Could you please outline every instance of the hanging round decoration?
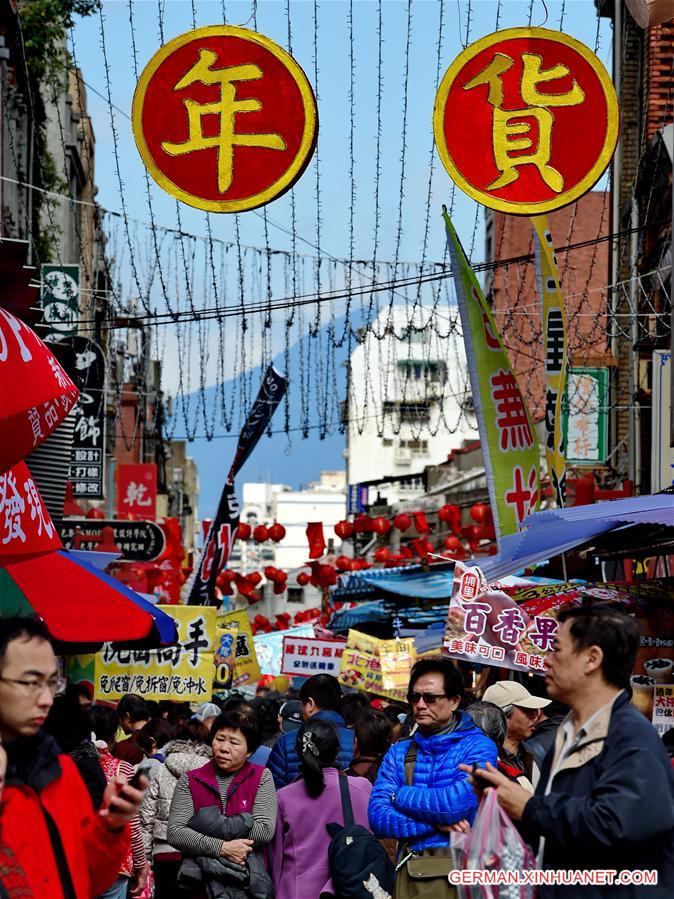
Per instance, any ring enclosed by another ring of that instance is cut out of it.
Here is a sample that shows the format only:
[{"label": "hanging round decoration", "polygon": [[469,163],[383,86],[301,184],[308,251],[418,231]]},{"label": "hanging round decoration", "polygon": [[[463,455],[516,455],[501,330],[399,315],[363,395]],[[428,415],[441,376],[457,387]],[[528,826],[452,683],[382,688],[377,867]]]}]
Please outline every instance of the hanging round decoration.
[{"label": "hanging round decoration", "polygon": [[467,194],[485,206],[508,213],[530,215],[546,213],[569,204],[590,190],[609,166],[619,135],[619,108],[612,82],[602,63],[588,47],[564,33],[541,28],[516,28],[493,33],[468,46],[449,67],[440,85],[434,106],[434,133],[439,155],[452,180]]},{"label": "hanging round decoration", "polygon": [[192,206],[208,211],[233,213],[252,209],[270,202],[292,187],[309,163],[317,141],[318,119],[315,95],[303,70],[287,52],[264,35],[239,27],[222,25],[200,28],[178,36],[158,50],[143,70],[134,95],[132,113],[134,137],[144,163],[155,181],[171,195]]}]

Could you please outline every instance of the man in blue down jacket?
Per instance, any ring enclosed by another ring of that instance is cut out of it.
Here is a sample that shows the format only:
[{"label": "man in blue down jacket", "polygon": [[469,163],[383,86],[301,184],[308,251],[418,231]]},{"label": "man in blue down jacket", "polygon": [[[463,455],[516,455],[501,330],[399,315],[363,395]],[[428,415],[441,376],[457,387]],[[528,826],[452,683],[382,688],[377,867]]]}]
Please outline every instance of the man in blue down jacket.
[{"label": "man in blue down jacket", "polygon": [[[341,699],[341,688],[336,678],[327,674],[320,674],[307,678],[300,690],[300,698],[303,720],[307,721],[313,717],[333,725],[338,734],[340,745],[338,760],[339,766],[343,769],[348,767],[353,757],[354,741],[354,732],[346,728],[344,719],[338,711]],[[271,771],[277,790],[294,781],[300,773],[300,762],[295,749],[297,731],[294,730],[281,736],[274,745],[267,761],[267,766]]]},{"label": "man in blue down jacket", "polygon": [[458,769],[459,764],[484,766],[488,762],[496,765],[497,747],[472,721],[466,714],[457,711],[463,689],[461,676],[452,662],[442,656],[420,660],[412,669],[408,697],[418,729],[412,739],[417,747],[412,786],[405,785],[405,762],[411,747],[411,740],[400,741],[391,748],[383,759],[371,796],[369,808],[370,825],[377,836],[398,838],[407,842],[410,848],[416,851],[433,847],[447,847],[451,830],[466,831],[473,820],[477,807],[477,799],[464,772]]},{"label": "man in blue down jacket", "polygon": [[[522,821],[522,832],[538,849],[543,869],[554,870],[561,883],[539,886],[539,899],[672,899],[674,895],[674,773],[661,740],[649,721],[629,701],[628,686],[640,638],[633,619],[608,607],[594,606],[563,610],[546,674],[548,696],[568,704],[572,710],[559,728],[555,745],[545,758],[534,797],[492,769],[476,772],[483,782],[496,786],[499,803],[513,819]],[[644,871],[656,871],[657,884],[644,885],[628,882]],[[592,878],[594,883],[572,882],[578,871],[581,878]],[[603,872],[613,872],[615,884]]]}]

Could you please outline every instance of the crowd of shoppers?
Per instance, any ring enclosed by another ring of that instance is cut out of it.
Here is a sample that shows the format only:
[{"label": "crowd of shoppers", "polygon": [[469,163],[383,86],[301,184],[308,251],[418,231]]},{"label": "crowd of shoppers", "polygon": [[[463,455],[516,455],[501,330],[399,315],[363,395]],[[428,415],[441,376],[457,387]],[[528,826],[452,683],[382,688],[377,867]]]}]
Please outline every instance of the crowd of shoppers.
[{"label": "crowd of shoppers", "polygon": [[422,658],[411,671],[406,707],[343,690],[335,678],[322,673],[304,681],[298,694],[262,694],[249,701],[239,695],[191,708],[185,703],[149,703],[140,696],[126,695],[116,707],[93,701],[85,686],[65,688],[47,630],[35,619],[0,620],[0,897],[39,897],[43,899],[181,899],[340,899],[340,879],[351,862],[337,851],[358,844],[368,859],[377,840],[389,871],[358,874],[355,896],[390,899],[396,864],[396,895],[454,896],[448,879],[453,835],[470,833],[483,790],[490,787],[545,869],[656,870],[657,886],[540,886],[539,899],[670,899],[674,894],[674,774],[668,751],[649,722],[629,703],[629,680],[639,639],[633,620],[617,611],[595,607],[564,612],[545,676],[547,698],[531,692],[515,679],[494,681],[479,701],[468,702],[458,667],[444,656]]}]

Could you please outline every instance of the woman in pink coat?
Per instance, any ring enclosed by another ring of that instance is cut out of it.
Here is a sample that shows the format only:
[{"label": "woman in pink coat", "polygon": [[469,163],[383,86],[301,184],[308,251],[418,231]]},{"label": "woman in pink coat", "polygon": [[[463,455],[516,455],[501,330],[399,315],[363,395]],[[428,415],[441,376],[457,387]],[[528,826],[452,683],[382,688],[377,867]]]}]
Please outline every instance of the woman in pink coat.
[{"label": "woman in pink coat", "polygon": [[[280,790],[277,795],[278,805],[276,831],[271,845],[270,860],[277,899],[318,899],[322,892],[334,893],[328,862],[328,850],[331,838],[325,826],[333,822],[344,824],[339,783],[339,772],[336,766],[339,749],[339,738],[334,728],[325,721],[309,720],[298,731],[296,750],[302,764],[301,775],[297,780]],[[348,781],[355,823],[368,828],[368,806],[372,786],[364,777],[349,777]]]}]

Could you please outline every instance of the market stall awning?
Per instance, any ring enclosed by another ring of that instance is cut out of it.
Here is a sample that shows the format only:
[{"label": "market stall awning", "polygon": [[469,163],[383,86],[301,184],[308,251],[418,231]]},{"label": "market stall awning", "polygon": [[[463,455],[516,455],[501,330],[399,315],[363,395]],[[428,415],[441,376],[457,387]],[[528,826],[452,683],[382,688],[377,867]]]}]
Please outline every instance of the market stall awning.
[{"label": "market stall awning", "polygon": [[[421,565],[415,565],[386,569],[375,569],[353,572],[340,576],[340,586],[331,592],[333,601],[353,601],[363,597],[367,600],[406,600],[413,599],[425,602],[448,602],[451,596],[454,577],[454,562],[435,564],[429,569]],[[505,577],[502,582],[509,585],[539,583],[557,583],[551,580],[531,579],[523,580],[515,577]],[[484,570],[485,563],[494,557],[486,557],[475,562]]]},{"label": "market stall awning", "polygon": [[661,493],[657,494],[601,502],[590,505],[541,511],[528,516],[525,522],[525,530],[517,534],[504,537],[501,541],[501,552],[497,555],[485,558],[478,563],[488,581],[494,581],[528,566],[578,547],[607,532],[614,531],[625,537],[627,526],[647,524],[674,527],[674,495]]},{"label": "market stall awning", "polygon": [[421,566],[410,566],[402,568],[364,571],[359,573],[363,583],[371,586],[382,592],[402,597],[416,598],[423,601],[442,600],[447,599],[451,596],[453,580],[454,563],[433,566],[430,570],[426,570]]}]

